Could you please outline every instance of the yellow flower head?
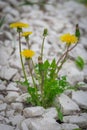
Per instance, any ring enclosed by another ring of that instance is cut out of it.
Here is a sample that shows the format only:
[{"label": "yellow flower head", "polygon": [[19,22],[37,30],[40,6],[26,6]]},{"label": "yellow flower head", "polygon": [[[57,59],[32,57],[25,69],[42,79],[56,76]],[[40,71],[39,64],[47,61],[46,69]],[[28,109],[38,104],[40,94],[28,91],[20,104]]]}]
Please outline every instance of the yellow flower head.
[{"label": "yellow flower head", "polygon": [[27,37],[33,33],[31,32],[26,32],[22,33],[22,36]]},{"label": "yellow flower head", "polygon": [[71,35],[70,33],[66,33],[68,34],[63,34],[60,38],[60,39],[62,42],[66,42],[66,44],[72,44],[77,43],[78,39],[75,35]]},{"label": "yellow flower head", "polygon": [[26,49],[22,51],[21,54],[23,56],[26,58],[32,58],[35,54],[35,52],[31,50],[27,49]]},{"label": "yellow flower head", "polygon": [[26,28],[30,26],[29,25],[21,22],[17,22],[10,24],[10,27],[13,28],[24,28],[22,27]]}]

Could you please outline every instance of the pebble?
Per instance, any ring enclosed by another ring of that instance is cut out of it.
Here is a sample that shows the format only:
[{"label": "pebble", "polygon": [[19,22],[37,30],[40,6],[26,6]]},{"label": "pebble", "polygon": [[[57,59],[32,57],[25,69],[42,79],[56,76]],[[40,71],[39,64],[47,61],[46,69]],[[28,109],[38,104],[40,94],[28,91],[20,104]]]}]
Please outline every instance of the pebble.
[{"label": "pebble", "polygon": [[7,107],[7,104],[5,103],[1,104],[0,105],[0,111],[5,111]]},{"label": "pebble", "polygon": [[11,103],[12,110],[13,108],[14,110],[19,112],[23,110],[23,104],[21,103]]},{"label": "pebble", "polygon": [[62,109],[63,111],[64,116],[65,115],[74,114],[75,112],[79,112],[80,110],[79,106],[72,100],[66,95],[64,94],[62,94],[58,99]]},{"label": "pebble", "polygon": [[0,124],[0,130],[14,130],[14,128],[12,126],[8,125]]},{"label": "pebble", "polygon": [[79,126],[75,124],[63,123],[62,126],[61,126],[63,130],[72,130],[77,129],[78,130]]},{"label": "pebble", "polygon": [[73,90],[72,95],[72,99],[82,108],[87,109],[87,92],[85,92],[81,90],[79,91],[74,92]]},{"label": "pebble", "polygon": [[65,116],[63,119],[63,120],[65,123],[69,123],[76,124],[82,128],[87,128],[87,114],[86,117],[82,115],[78,116],[80,115],[73,115],[71,116]]},{"label": "pebble", "polygon": [[17,69],[10,68],[6,66],[4,66],[0,68],[0,76],[2,79],[11,80],[13,76],[17,73]]},{"label": "pebble", "polygon": [[29,117],[42,116],[42,115],[44,112],[44,108],[39,106],[35,107],[29,107],[24,109],[23,111],[23,115],[28,118]]}]

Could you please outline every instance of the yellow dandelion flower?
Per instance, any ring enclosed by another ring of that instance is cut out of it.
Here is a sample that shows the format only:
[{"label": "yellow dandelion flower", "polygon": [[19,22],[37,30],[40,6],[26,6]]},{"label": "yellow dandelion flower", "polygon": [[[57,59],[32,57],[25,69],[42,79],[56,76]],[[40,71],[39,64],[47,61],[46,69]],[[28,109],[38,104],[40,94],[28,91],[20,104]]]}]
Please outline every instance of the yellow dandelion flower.
[{"label": "yellow dandelion flower", "polygon": [[70,33],[66,33],[68,34],[63,34],[60,38],[60,39],[62,42],[66,42],[66,44],[72,44],[77,43],[78,39],[75,35],[71,35]]},{"label": "yellow dandelion flower", "polygon": [[35,54],[35,52],[31,50],[27,49],[26,49],[22,51],[21,54],[23,56],[26,58],[32,58]]},{"label": "yellow dandelion flower", "polygon": [[29,25],[25,23],[20,22],[17,22],[10,24],[10,28],[24,28],[22,27],[26,28],[30,26]]},{"label": "yellow dandelion flower", "polygon": [[25,32],[20,35],[26,37],[27,37],[33,33],[31,32]]}]

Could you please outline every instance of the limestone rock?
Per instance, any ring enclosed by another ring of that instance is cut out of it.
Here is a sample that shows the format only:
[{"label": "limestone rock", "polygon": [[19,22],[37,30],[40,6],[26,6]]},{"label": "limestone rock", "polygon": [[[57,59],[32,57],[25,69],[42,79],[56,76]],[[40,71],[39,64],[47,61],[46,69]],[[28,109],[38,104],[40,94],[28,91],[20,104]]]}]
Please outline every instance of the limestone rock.
[{"label": "limestone rock", "polygon": [[21,111],[23,110],[23,104],[21,103],[11,103],[11,107],[15,110],[20,112]]},{"label": "limestone rock", "polygon": [[57,110],[56,112],[56,108],[50,108],[46,109],[43,115],[44,118],[50,118],[57,119],[58,115]]},{"label": "limestone rock", "polygon": [[63,114],[65,115],[72,114],[76,112],[80,111],[79,106],[72,100],[67,96],[64,94],[62,94],[59,98],[59,102],[63,110]]},{"label": "limestone rock", "polygon": [[2,67],[0,69],[0,77],[3,79],[9,80],[12,79],[13,76],[17,73],[17,69],[10,68],[6,66]]},{"label": "limestone rock", "polygon": [[87,109],[87,92],[82,91],[80,90],[81,91],[72,92],[72,99],[82,108],[83,108]]},{"label": "limestone rock", "polygon": [[63,123],[61,127],[62,127],[63,130],[72,130],[80,128],[79,127],[79,126],[75,124]]},{"label": "limestone rock", "polygon": [[76,124],[80,127],[83,128],[87,128],[87,114],[86,116],[82,115],[74,115],[70,116],[65,116],[63,119],[64,122],[67,123]]},{"label": "limestone rock", "polygon": [[39,106],[35,107],[30,107],[26,108],[23,110],[23,114],[24,116],[29,118],[29,117],[42,116],[42,115],[44,112],[44,108]]},{"label": "limestone rock", "polygon": [[2,111],[6,110],[7,106],[7,104],[5,102],[4,104],[0,104],[0,111]]},{"label": "limestone rock", "polygon": [[0,130],[14,130],[14,128],[13,127],[8,125],[0,124]]}]

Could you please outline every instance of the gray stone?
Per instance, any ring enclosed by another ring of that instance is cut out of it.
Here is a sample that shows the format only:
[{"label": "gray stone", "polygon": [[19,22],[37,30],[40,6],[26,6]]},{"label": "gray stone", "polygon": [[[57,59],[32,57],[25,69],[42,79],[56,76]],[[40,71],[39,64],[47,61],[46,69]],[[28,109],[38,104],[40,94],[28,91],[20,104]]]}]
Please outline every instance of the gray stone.
[{"label": "gray stone", "polygon": [[47,109],[46,109],[43,115],[44,118],[50,118],[57,119],[58,118],[58,114],[56,108],[49,108]]},{"label": "gray stone", "polygon": [[24,117],[20,115],[15,115],[17,116],[11,117],[9,119],[13,126],[16,125],[20,126],[20,124],[25,118]]},{"label": "gray stone", "polygon": [[9,64],[12,68],[21,69],[22,69],[21,63],[19,58],[13,57],[15,58],[13,58],[9,60]]},{"label": "gray stone", "polygon": [[23,104],[21,103],[11,103],[12,110],[13,109],[17,111],[22,111],[23,109]]},{"label": "gray stone", "polygon": [[17,92],[9,92],[7,96],[5,96],[5,101],[9,103],[14,102],[19,95]]},{"label": "gray stone", "polygon": [[22,130],[29,130],[29,129],[26,124],[25,122],[22,122],[20,127],[21,127]]},{"label": "gray stone", "polygon": [[42,115],[44,112],[44,108],[39,106],[35,107],[30,107],[26,108],[23,110],[23,114],[24,116],[29,118],[29,117],[42,116]]},{"label": "gray stone", "polygon": [[4,84],[0,84],[0,89],[1,91],[6,89],[5,85]]},{"label": "gray stone", "polygon": [[0,47],[0,65],[6,65],[8,63],[9,55],[7,53],[5,48],[1,46]]},{"label": "gray stone", "polygon": [[6,110],[7,106],[7,104],[5,102],[4,104],[0,104],[0,111],[2,111]]},{"label": "gray stone", "polygon": [[83,128],[87,128],[87,115],[86,117],[82,115],[73,115],[71,116],[64,116],[63,121],[66,123],[76,124],[80,127]]},{"label": "gray stone", "polygon": [[72,92],[72,99],[82,108],[83,108],[87,109],[87,92],[82,91],[80,90],[81,91]]},{"label": "gray stone", "polygon": [[3,12],[6,13],[8,13],[12,15],[17,17],[18,15],[19,17],[19,12],[15,9],[10,6],[6,6],[8,7],[4,8]]},{"label": "gray stone", "polygon": [[61,126],[62,130],[72,130],[80,128],[79,127],[79,126],[75,124],[63,123]]},{"label": "gray stone", "polygon": [[8,125],[0,124],[0,130],[14,130],[14,128],[13,127]]},{"label": "gray stone", "polygon": [[67,77],[67,81],[68,79],[69,83],[73,84],[72,85],[77,83],[78,82],[82,82],[84,79],[84,73],[78,69],[76,67],[75,63],[72,61],[68,60],[64,65],[62,68],[61,72],[60,70],[60,75],[66,75]]},{"label": "gray stone", "polygon": [[79,106],[72,100],[67,96],[67,95],[63,94],[58,98],[60,104],[63,111],[64,116],[65,115],[72,114],[76,112],[80,111]]},{"label": "gray stone", "polygon": [[87,83],[81,82],[79,82],[79,86],[80,84],[79,89],[86,91],[87,91]]},{"label": "gray stone", "polygon": [[16,101],[21,102],[25,102],[26,100],[30,95],[27,93],[25,93],[21,95],[16,98]]},{"label": "gray stone", "polygon": [[0,77],[3,79],[9,80],[12,79],[13,76],[17,73],[17,69],[10,68],[6,66],[2,67],[1,66],[0,73]]},{"label": "gray stone", "polygon": [[[22,123],[25,123],[26,124],[28,129],[31,130],[61,130],[61,128],[60,124],[57,123],[54,119],[50,118],[27,118],[29,119],[25,119]],[[24,129],[23,128],[23,130],[24,130]],[[26,130],[27,130],[27,129],[26,128]]]},{"label": "gray stone", "polygon": [[0,1],[0,9],[6,8],[5,7],[9,4],[5,1],[4,3],[4,1]]},{"label": "gray stone", "polygon": [[[7,90],[20,91],[19,90],[19,88],[17,88],[17,84],[14,82],[10,82],[12,83],[9,83],[6,89]],[[8,91],[8,92],[9,92],[10,91]]]}]

